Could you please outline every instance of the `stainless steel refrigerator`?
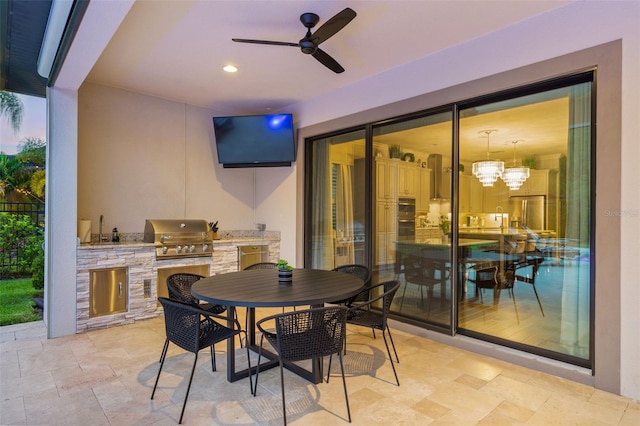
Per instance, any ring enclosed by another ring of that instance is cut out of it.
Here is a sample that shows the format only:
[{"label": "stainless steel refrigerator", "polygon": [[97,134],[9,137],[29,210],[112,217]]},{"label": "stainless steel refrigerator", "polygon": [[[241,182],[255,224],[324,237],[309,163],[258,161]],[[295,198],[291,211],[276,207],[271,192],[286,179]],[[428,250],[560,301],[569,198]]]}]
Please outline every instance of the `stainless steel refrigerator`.
[{"label": "stainless steel refrigerator", "polygon": [[511,226],[518,228],[526,227],[532,230],[543,230],[547,228],[546,213],[546,196],[514,196],[509,198]]}]

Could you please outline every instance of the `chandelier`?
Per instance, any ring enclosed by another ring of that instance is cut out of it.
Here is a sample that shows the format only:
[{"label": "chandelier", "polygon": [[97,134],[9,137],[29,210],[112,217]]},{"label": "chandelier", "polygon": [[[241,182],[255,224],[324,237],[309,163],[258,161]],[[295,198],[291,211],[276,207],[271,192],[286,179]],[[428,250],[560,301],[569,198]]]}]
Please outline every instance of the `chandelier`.
[{"label": "chandelier", "polygon": [[475,162],[472,165],[472,171],[473,173],[485,187],[492,186],[502,175],[504,171],[504,162],[499,160],[494,161],[490,160],[490,134],[498,131],[495,129],[489,129],[487,130],[483,130],[477,133],[484,133],[487,137],[487,160]]},{"label": "chandelier", "polygon": [[514,149],[513,167],[507,168],[502,175],[502,179],[509,188],[509,189],[513,191],[518,190],[530,175],[530,169],[527,167],[516,167],[516,146],[519,140],[515,140],[517,141],[512,141]]}]

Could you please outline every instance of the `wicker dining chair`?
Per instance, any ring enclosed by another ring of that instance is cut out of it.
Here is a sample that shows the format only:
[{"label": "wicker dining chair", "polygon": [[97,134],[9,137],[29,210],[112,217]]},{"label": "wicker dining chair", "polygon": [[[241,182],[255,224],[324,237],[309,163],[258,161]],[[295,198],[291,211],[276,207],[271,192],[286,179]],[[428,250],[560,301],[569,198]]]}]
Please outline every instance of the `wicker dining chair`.
[{"label": "wicker dining chair", "polygon": [[[199,351],[210,346],[211,355],[212,371],[216,371],[215,354],[214,344],[232,338],[243,332],[246,340],[246,332],[238,328],[228,328],[213,319],[226,321],[226,318],[201,309],[189,303],[184,303],[166,298],[160,297],[159,301],[163,306],[165,322],[166,338],[160,360],[160,365],[151,396],[153,400],[160,376],[166,358],[169,341],[185,350],[194,353],[195,356],[178,424],[182,422],[183,417],[196,365]],[[247,346],[247,357],[249,370],[251,369],[249,351]],[[253,389],[250,376],[250,389]]]},{"label": "wicker dining chair", "polygon": [[[370,288],[371,294],[375,294],[378,289],[382,289],[383,293],[373,297],[368,301],[350,306],[347,316],[347,323],[350,324],[371,328],[375,336],[375,330],[382,331],[384,341],[398,387],[400,385],[394,363],[386,336],[388,334],[395,356],[396,360],[399,364],[399,359],[388,324],[388,317],[393,299],[400,285],[399,280],[392,280],[375,285]],[[381,305],[376,309],[379,302]]]},{"label": "wicker dining chair", "polygon": [[[193,305],[194,306],[213,314],[219,315],[223,313],[227,310],[227,306],[209,303],[202,303],[192,295],[191,290],[192,287],[195,282],[205,277],[201,275],[190,273],[176,273],[169,276],[166,281],[168,293],[170,299]],[[240,330],[241,328],[235,309],[233,313],[235,324]],[[240,340],[240,346],[243,346],[242,340]]]},{"label": "wicker dining chair", "polygon": [[[342,350],[345,342],[346,328],[347,308],[343,306],[329,306],[288,312],[270,316],[262,319],[255,324],[262,334],[255,377],[253,396],[257,395],[257,386],[264,339],[266,339],[277,352],[279,360],[282,398],[283,419],[285,426],[287,422],[283,367],[285,362],[294,362],[338,354],[340,363],[349,423],[351,419],[344,369]],[[267,322],[270,326],[275,322],[275,329],[266,328]]]},{"label": "wicker dining chair", "polygon": [[334,268],[333,271],[347,273],[355,276],[363,280],[366,288],[364,289],[356,295],[350,298],[336,301],[328,302],[334,304],[342,304],[348,307],[355,303],[364,302],[370,298],[370,290],[369,292],[371,274],[370,270],[367,266],[358,264],[351,264],[347,265],[344,265]]},{"label": "wicker dining chair", "polygon": [[244,270],[266,269],[275,269],[277,265],[275,264],[277,263],[269,262],[260,262],[248,266],[243,269]]}]

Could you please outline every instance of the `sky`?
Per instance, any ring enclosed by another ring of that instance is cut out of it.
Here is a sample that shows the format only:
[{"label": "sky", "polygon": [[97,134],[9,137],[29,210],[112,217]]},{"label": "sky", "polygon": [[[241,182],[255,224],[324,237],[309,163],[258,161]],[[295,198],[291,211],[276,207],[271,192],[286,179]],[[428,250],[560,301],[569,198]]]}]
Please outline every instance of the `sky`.
[{"label": "sky", "polygon": [[5,116],[0,117],[0,152],[10,155],[18,154],[18,145],[28,137],[46,139],[46,99],[18,94],[17,95],[23,102],[24,111],[22,122],[19,131],[15,133],[10,123]]}]

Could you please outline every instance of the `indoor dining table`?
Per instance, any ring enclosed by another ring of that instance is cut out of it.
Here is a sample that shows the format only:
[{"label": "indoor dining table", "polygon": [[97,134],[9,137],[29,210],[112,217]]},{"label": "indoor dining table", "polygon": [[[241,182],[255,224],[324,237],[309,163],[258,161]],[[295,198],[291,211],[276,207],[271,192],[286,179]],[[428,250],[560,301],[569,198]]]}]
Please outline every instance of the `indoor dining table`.
[{"label": "indoor dining table", "polygon": [[[262,308],[309,306],[321,306],[327,302],[342,300],[357,295],[364,287],[364,281],[356,276],[341,272],[312,269],[294,269],[292,282],[285,284],[279,282],[277,269],[259,269],[235,272],[207,277],[199,280],[192,287],[192,295],[202,301],[227,306],[228,323],[231,328],[234,323],[234,312],[237,307],[247,307],[247,345],[257,351],[255,331],[255,308]],[[235,371],[235,339],[228,339],[227,348],[227,379],[231,382],[250,376],[249,370]],[[314,383],[322,382],[321,359],[312,360],[311,371],[292,363],[286,366],[290,370]],[[270,360],[260,365],[260,371],[278,365],[277,356],[264,348],[262,354]]]}]

